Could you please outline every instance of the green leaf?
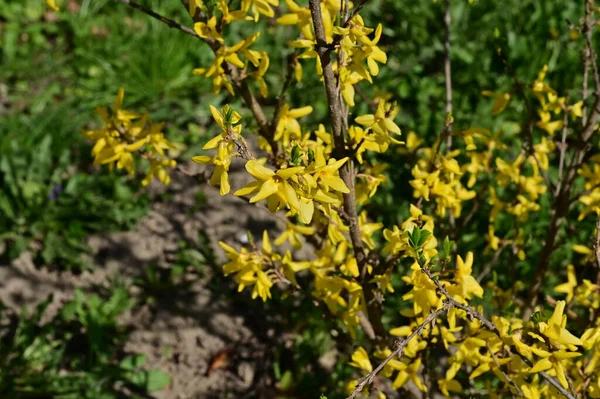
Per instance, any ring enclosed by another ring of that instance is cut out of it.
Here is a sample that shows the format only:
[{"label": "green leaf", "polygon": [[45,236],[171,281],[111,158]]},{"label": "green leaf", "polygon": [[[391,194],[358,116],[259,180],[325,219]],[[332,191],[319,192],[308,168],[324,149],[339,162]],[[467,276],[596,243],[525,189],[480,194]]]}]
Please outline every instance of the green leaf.
[{"label": "green leaf", "polygon": [[160,370],[151,370],[147,372],[146,390],[149,392],[153,392],[165,389],[170,385],[171,381],[171,377],[166,373]]},{"label": "green leaf", "polygon": [[430,231],[426,230],[422,230],[421,232],[420,239],[418,243],[418,247],[422,247],[425,243],[429,237],[432,233]]},{"label": "green leaf", "polygon": [[120,366],[122,369],[129,370],[135,370],[141,367],[142,367],[145,362],[146,359],[144,354],[137,354],[135,355],[126,357],[120,362]]}]

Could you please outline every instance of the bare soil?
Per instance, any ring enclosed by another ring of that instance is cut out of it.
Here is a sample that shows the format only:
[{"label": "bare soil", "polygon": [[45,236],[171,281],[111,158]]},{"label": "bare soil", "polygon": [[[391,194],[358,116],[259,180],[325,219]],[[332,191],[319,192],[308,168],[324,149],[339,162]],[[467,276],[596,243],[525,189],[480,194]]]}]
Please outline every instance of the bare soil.
[{"label": "bare soil", "polygon": [[[146,367],[167,371],[172,377],[172,384],[167,390],[152,394],[158,399],[211,398],[257,398],[274,396],[269,375],[272,368],[270,355],[275,333],[271,322],[262,317],[255,302],[250,304],[249,291],[234,295],[230,278],[223,277],[218,268],[207,267],[202,277],[193,279],[190,286],[161,298],[151,304],[140,304],[122,318],[121,322],[132,330],[125,347],[126,351],[146,354]],[[275,234],[282,229],[281,222],[267,211],[232,196],[221,197],[217,188],[198,184],[201,168],[189,163],[184,169],[189,173],[173,173],[173,183],[166,189],[158,186],[151,187],[154,196],[162,199],[154,202],[148,215],[141,220],[133,231],[92,235],[89,239],[95,270],[77,275],[65,272],[59,273],[35,267],[28,253],[24,253],[10,265],[0,265],[0,300],[17,312],[23,305],[32,306],[54,293],[54,308],[71,297],[77,287],[91,293],[99,284],[107,284],[112,279],[120,279],[130,283],[137,277],[141,276],[150,264],[168,268],[169,260],[176,254],[180,241],[198,244],[198,233],[203,232],[208,236],[219,265],[226,258],[217,241],[240,244],[248,229],[259,239],[265,228]],[[240,163],[232,167],[231,179],[232,187],[241,187],[246,183],[247,173],[242,173]],[[198,190],[204,191],[205,200],[203,206],[198,206]],[[134,286],[132,295],[142,298]]]}]

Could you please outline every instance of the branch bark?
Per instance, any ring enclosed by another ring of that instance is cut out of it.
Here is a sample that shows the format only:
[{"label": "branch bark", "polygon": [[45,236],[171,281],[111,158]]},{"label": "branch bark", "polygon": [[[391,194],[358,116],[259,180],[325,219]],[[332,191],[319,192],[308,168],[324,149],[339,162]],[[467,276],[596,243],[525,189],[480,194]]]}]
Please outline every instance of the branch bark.
[{"label": "branch bark", "polygon": [[[451,0],[445,0],[445,13],[444,17],[445,35],[444,50],[445,48],[444,67],[446,94],[446,105],[445,110],[447,118],[451,116],[453,109],[452,102],[453,96],[451,66],[451,43],[450,39],[451,25]],[[452,123],[449,123],[446,127],[448,131],[446,139],[448,151],[452,145]]]},{"label": "branch bark", "polygon": [[405,347],[413,338],[422,334],[426,326],[432,324],[441,314],[446,312],[450,306],[447,302],[442,308],[430,313],[420,325],[407,337],[401,341],[398,341],[396,345],[396,349],[371,372],[359,382],[351,394],[346,399],[354,399],[358,393],[359,393],[368,385],[372,383],[379,372],[393,359],[397,357],[399,359],[402,357]]},{"label": "branch bark", "polygon": [[[362,283],[368,314],[368,318],[374,330],[376,337],[376,341],[379,346],[384,346],[387,339],[387,333],[381,321],[381,306],[375,295],[377,285],[368,281],[367,270],[368,264],[365,250],[363,245],[360,227],[358,221],[356,205],[353,162],[350,158],[347,163],[340,169],[340,176],[348,188],[350,192],[343,196],[344,201],[343,209],[348,218],[351,240],[358,267],[361,272]],[[337,159],[343,158],[346,154],[346,146],[343,129],[343,115],[340,92],[337,86],[332,64],[330,46],[327,42],[321,9],[321,0],[308,0],[314,28],[316,43],[316,49],[322,66],[326,93],[328,102],[329,114],[331,121],[334,146],[334,154]]]}]

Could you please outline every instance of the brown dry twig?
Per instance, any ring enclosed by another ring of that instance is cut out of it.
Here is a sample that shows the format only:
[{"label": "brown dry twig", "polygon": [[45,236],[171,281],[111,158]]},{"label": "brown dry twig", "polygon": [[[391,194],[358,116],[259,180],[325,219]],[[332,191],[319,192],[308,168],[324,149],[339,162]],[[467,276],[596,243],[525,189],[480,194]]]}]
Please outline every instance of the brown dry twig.
[{"label": "brown dry twig", "polygon": [[450,304],[448,301],[443,307],[429,314],[425,319],[409,336],[402,340],[397,342],[395,350],[372,371],[358,383],[352,393],[346,399],[354,399],[358,393],[362,391],[366,386],[372,383],[379,372],[393,359],[402,357],[405,347],[413,338],[422,334],[427,325],[432,324],[441,314],[446,312],[450,308]]},{"label": "brown dry twig", "polygon": [[[348,216],[351,240],[358,267],[361,273],[362,285],[368,312],[369,321],[373,327],[376,334],[376,340],[379,346],[384,346],[388,334],[381,321],[381,304],[374,300],[377,284],[368,281],[366,272],[368,265],[366,254],[363,244],[358,218],[356,205],[353,162],[349,159],[339,172],[341,178],[349,189],[349,193],[343,195],[343,206],[344,212]],[[344,113],[342,109],[341,97],[332,66],[331,51],[332,47],[327,43],[320,0],[309,0],[309,6],[314,28],[316,42],[315,49],[322,64],[324,82],[332,128],[334,147],[334,155],[338,160],[346,156],[346,146],[343,129],[344,121]]]}]

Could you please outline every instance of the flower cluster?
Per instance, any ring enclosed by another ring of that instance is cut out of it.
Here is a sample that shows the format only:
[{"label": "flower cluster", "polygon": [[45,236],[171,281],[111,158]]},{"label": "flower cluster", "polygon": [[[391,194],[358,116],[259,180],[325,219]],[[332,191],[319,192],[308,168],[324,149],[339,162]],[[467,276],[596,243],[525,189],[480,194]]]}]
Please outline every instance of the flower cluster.
[{"label": "flower cluster", "polygon": [[94,159],[94,165],[108,164],[111,169],[116,165],[117,169],[126,169],[132,176],[135,171],[133,154],[140,153],[142,158],[147,159],[151,167],[142,182],[146,186],[155,176],[165,185],[169,184],[170,178],[166,168],[176,167],[176,161],[168,157],[167,151],[177,148],[166,139],[163,132],[164,123],[151,123],[147,114],[139,114],[123,109],[124,90],[120,88],[114,103],[111,108],[101,107],[96,108],[96,114],[100,116],[105,125],[101,129],[83,131],[84,136],[96,142],[91,152]]}]

